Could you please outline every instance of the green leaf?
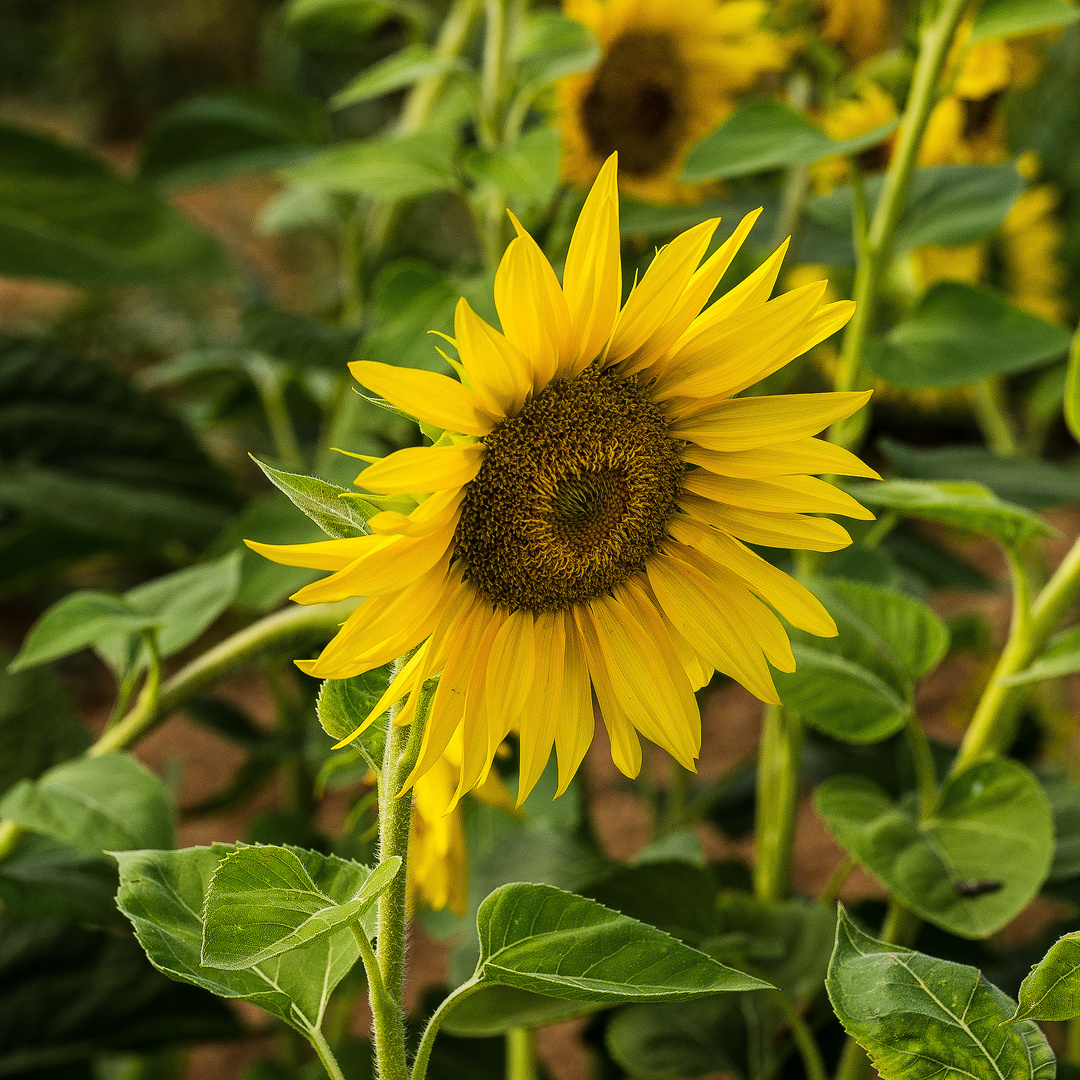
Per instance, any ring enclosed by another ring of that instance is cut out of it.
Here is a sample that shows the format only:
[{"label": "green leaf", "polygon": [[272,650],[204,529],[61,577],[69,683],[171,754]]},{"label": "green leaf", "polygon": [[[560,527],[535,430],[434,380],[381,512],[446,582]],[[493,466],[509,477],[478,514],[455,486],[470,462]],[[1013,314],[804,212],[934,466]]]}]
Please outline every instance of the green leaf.
[{"label": "green leaf", "polygon": [[[378,512],[378,508],[364,499],[354,497],[344,489],[314,477],[277,470],[252,457],[268,479],[328,535],[334,538],[356,537],[370,533],[366,520]],[[350,495],[347,499],[339,496]]]},{"label": "green leaf", "polygon": [[1052,882],[1061,882],[1080,877],[1080,783],[1061,777],[1044,779],[1044,786],[1054,814],[1056,842],[1053,862],[1048,880]]},{"label": "green leaf", "polygon": [[1046,955],[1025,978],[1020,988],[1019,1002],[1014,1019],[1028,1019],[1042,1021],[1067,1021],[1080,1016],[1080,930],[1063,936],[1050,949]]},{"label": "green leaf", "polygon": [[976,14],[970,37],[971,44],[995,38],[1012,37],[1046,29],[1065,26],[1080,18],[1080,9],[1068,0],[983,0]]},{"label": "green leaf", "polygon": [[453,188],[456,182],[453,166],[453,144],[439,132],[424,132],[416,135],[381,137],[335,147],[302,164],[283,170],[283,175],[292,183],[308,185],[333,192],[363,195],[382,200],[409,199]]},{"label": "green leaf", "polygon": [[945,961],[877,940],[862,932],[841,909],[827,986],[832,1005],[844,1028],[868,1053],[882,1080],[920,1080],[932,1076],[940,1080],[1054,1080],[1056,1059],[1034,1022],[1012,1020],[1013,1003],[975,968]]},{"label": "green leaf", "polygon": [[715,179],[727,179],[814,161],[837,154],[854,154],[885,140],[897,127],[895,120],[872,131],[851,139],[841,141],[833,140],[796,110],[774,100],[758,99],[743,102],[727,120],[693,148],[687,158],[682,179],[691,182]]},{"label": "green leaf", "polygon": [[412,44],[370,66],[330,99],[331,108],[342,108],[404,88],[432,75],[444,74],[463,67],[461,60],[451,57],[439,56],[428,46],[421,44]]},{"label": "green leaf", "polygon": [[511,146],[492,149],[473,147],[464,158],[464,168],[476,180],[492,184],[513,196],[520,196],[534,203],[546,203],[553,196],[558,184],[560,142],[558,131],[540,125],[520,136]]},{"label": "green leaf", "polygon": [[984,485],[1001,499],[1031,509],[1080,502],[1080,471],[1052,462],[1015,457],[1002,457],[980,446],[952,446],[918,449],[882,437],[877,444],[901,477],[913,479],[970,481]]},{"label": "green leaf", "polygon": [[1010,549],[1020,548],[1033,537],[1053,535],[1053,531],[1038,516],[1023,508],[999,499],[980,484],[964,482],[937,482],[902,480],[889,480],[870,484],[848,484],[847,490],[866,505],[894,510],[905,515],[941,523],[964,531],[992,537]]},{"label": "green leaf", "polygon": [[120,635],[127,636],[158,625],[159,617],[139,611],[121,597],[101,592],[85,591],[71,594],[47,609],[32,627],[11,667],[11,671],[17,671],[56,659]]},{"label": "green leaf", "polygon": [[1049,873],[1054,851],[1054,819],[1045,793],[1026,767],[1007,759],[992,759],[972,766],[945,782],[934,817],[920,825],[909,803],[895,804],[878,784],[861,777],[839,775],[816,788],[814,805],[839,843],[887,887],[891,895],[929,922],[967,939],[985,938],[1001,929],[1036,895]]},{"label": "green leaf", "polygon": [[[354,876],[364,875],[356,893],[347,901],[334,900],[317,887],[299,857],[286,847],[243,846],[225,857],[214,871],[206,894],[201,964],[231,970],[252,968],[275,956],[308,945],[359,921],[400,870],[401,861],[397,856],[386,860],[370,871],[357,865]],[[371,937],[375,931],[372,919],[364,929]]]},{"label": "green leaf", "polygon": [[[1011,164],[989,166],[977,165],[947,165],[916,169],[894,239],[894,250],[898,253],[927,244],[962,245],[982,239],[1001,225],[1025,186],[1025,181]],[[807,210],[810,217],[847,236],[851,235],[854,198],[849,184],[825,196],[810,200]],[[871,208],[875,205],[881,193],[883,178],[879,176],[866,180],[866,195]]]},{"label": "green leaf", "polygon": [[[347,928],[243,970],[224,970],[200,963],[204,926],[201,910],[213,873],[224,858],[238,849],[234,845],[217,845],[174,851],[138,851],[117,853],[121,883],[116,903],[135,927],[135,933],[154,966],[172,978],[199,986],[222,997],[243,999],[261,1007],[307,1036],[319,1029],[330,994],[354,964],[360,952],[351,932]],[[298,849],[295,854],[319,889],[339,902],[347,902],[361,887],[368,871],[353,862]]]},{"label": "green leaf", "polygon": [[[481,903],[476,920],[482,953],[468,989],[470,1009],[455,1023],[458,1007],[448,1012],[447,1029],[464,1033],[460,1019],[482,1011],[482,998],[493,988],[509,988],[535,996],[598,1005],[635,1001],[685,1001],[726,991],[756,989],[769,985],[726,967],[657,929],[618,913],[588,899],[545,885],[514,883],[497,888]],[[519,1025],[519,1019],[509,1012],[500,1023],[488,1007],[489,1033]]]},{"label": "green leaf", "polygon": [[538,89],[566,76],[593,67],[600,58],[601,50],[592,32],[582,24],[551,10],[530,11],[523,22],[514,47],[514,58],[518,65],[520,82],[527,87]]},{"label": "green leaf", "polygon": [[94,855],[106,849],[171,848],[175,842],[172,810],[167,790],[159,778],[126,753],[111,753],[100,756],[80,758],[55,766],[35,781],[21,780],[0,801],[0,815],[33,832],[40,833]]},{"label": "green leaf", "polygon": [[955,282],[940,282],[932,286],[901,321],[875,341],[869,353],[869,365],[874,372],[892,384],[909,389],[954,387],[974,383],[989,377],[1030,370],[1062,355],[1069,346],[1069,331],[1014,306],[993,289]]},{"label": "green leaf", "polygon": [[56,279],[91,289],[130,285],[168,285],[213,281],[226,272],[226,263],[218,245],[147,185],[118,177],[89,155],[28,130],[0,125],[0,274],[21,277]]},{"label": "green leaf", "polygon": [[[347,679],[329,679],[322,683],[317,701],[317,716],[324,731],[336,741],[348,737],[375,706],[387,688],[389,671],[385,666]],[[385,726],[375,721],[354,743],[372,769],[377,772],[381,768],[385,743]]]},{"label": "green leaf", "polygon": [[423,30],[424,8],[407,0],[291,0],[282,8],[283,26],[307,48],[322,51],[352,51],[360,44],[366,44],[372,33],[380,24],[396,15],[403,16],[415,25],[417,30]]},{"label": "green leaf", "polygon": [[139,169],[139,176],[164,188],[182,188],[251,173],[266,172],[310,154],[329,138],[329,124],[320,103],[295,92],[263,87],[187,98],[156,120],[144,144]]},{"label": "green leaf", "polygon": [[0,796],[19,780],[36,778],[52,766],[83,752],[90,743],[90,736],[78,721],[71,704],[59,681],[51,671],[43,669],[13,673],[8,671],[5,662],[10,654],[0,653]]},{"label": "green leaf", "polygon": [[1080,627],[1074,627],[1053,638],[1043,653],[1023,671],[1001,679],[1001,684],[1009,686],[1021,685],[1052,678],[1057,678],[1080,671]]},{"label": "green leaf", "polygon": [[249,306],[244,312],[241,325],[244,341],[250,349],[292,365],[301,372],[307,369],[318,368],[339,375],[355,354],[362,335],[356,329],[330,324],[314,318],[266,304]]},{"label": "green leaf", "polygon": [[1075,440],[1080,441],[1080,326],[1074,334],[1069,348],[1066,383],[1063,408],[1066,422],[1070,432]]}]

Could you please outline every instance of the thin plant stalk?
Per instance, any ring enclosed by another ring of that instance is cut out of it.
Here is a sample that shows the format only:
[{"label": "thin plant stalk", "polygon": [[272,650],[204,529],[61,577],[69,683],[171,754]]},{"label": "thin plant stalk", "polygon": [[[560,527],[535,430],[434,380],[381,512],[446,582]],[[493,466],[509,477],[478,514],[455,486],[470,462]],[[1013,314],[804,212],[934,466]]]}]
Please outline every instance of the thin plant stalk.
[{"label": "thin plant stalk", "polygon": [[513,1028],[506,1034],[506,1080],[538,1080],[538,1073],[535,1049],[535,1032],[528,1028]]},{"label": "thin plant stalk", "polygon": [[756,856],[754,872],[754,892],[759,901],[774,902],[786,898],[789,886],[797,804],[802,735],[801,721],[795,712],[778,706],[767,706],[759,755],[756,818]]},{"label": "thin plant stalk", "polygon": [[[967,0],[945,0],[935,18],[922,30],[910,94],[899,127],[896,148],[884,177],[881,193],[869,222],[865,248],[859,255],[853,292],[856,308],[845,334],[835,384],[837,391],[856,391],[863,382],[863,354],[873,321],[876,299],[885,269],[891,257],[896,230],[902,214],[918,152],[931,110],[936,102],[938,81],[961,18],[970,5]],[[858,443],[866,422],[864,412],[854,419],[834,425],[830,433],[831,440],[849,448]]]},{"label": "thin plant stalk", "polygon": [[331,1080],[345,1080],[344,1075],[326,1039],[319,1029],[314,1029],[308,1036],[310,1042],[326,1072]]},{"label": "thin plant stalk", "polygon": [[976,384],[972,391],[971,400],[973,412],[989,448],[999,456],[1014,457],[1020,453],[1019,439],[1008,410],[1004,381],[1001,377],[986,379]]},{"label": "thin plant stalk", "polygon": [[827,1074],[822,1056],[811,1028],[787,994],[779,990],[769,990],[768,995],[779,1008],[791,1030],[793,1040],[802,1061],[807,1080],[828,1080]]}]

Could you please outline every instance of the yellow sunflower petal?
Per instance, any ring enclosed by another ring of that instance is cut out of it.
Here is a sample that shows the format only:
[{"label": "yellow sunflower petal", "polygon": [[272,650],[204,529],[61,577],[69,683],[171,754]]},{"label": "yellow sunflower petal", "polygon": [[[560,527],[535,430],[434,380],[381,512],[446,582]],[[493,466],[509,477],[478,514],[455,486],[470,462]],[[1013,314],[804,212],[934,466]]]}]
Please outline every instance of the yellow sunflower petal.
[{"label": "yellow sunflower petal", "polygon": [[[635,601],[643,622],[657,638],[670,641],[673,653],[689,680],[692,690],[696,691],[709,683],[714,671],[696,652],[681,633],[673,626],[660,607],[645,575],[639,574],[630,578],[623,587],[627,598]],[[700,714],[698,714],[695,729],[696,744],[700,749]],[[660,627],[652,621],[654,616]]]},{"label": "yellow sunflower petal", "polygon": [[448,488],[460,487],[474,479],[482,464],[486,450],[482,441],[470,444],[445,447],[412,447],[395,452],[369,466],[356,479],[355,483],[369,491],[384,494],[408,494],[433,492]]},{"label": "yellow sunflower petal", "polygon": [[740,479],[719,475],[699,469],[687,472],[683,481],[684,490],[729,506],[772,513],[819,513],[838,514],[863,520],[874,520],[874,515],[850,496],[829,484],[814,477],[800,476],[782,476],[769,479]]},{"label": "yellow sunflower petal", "polygon": [[817,597],[798,581],[756,554],[728,534],[701,524],[684,515],[676,515],[669,524],[669,534],[681,543],[694,548],[739,576],[750,589],[774,607],[792,626],[821,637],[833,637],[838,632],[834,621]]},{"label": "yellow sunflower petal", "polygon": [[729,675],[765,703],[780,704],[761,646],[760,627],[753,610],[742,605],[732,610],[731,599],[695,566],[674,556],[665,548],[651,559],[646,567],[650,583],[662,609],[675,626],[715,669]]},{"label": "yellow sunflower petal", "polygon": [[612,330],[621,302],[622,282],[619,225],[618,191],[616,179],[617,155],[612,154],[601,170],[584,204],[570,244],[564,270],[563,289],[569,311],[573,345],[573,359],[570,370],[574,373],[582,370],[599,356]]},{"label": "yellow sunflower petal", "polygon": [[811,517],[793,513],[768,513],[738,508],[717,503],[709,499],[687,494],[680,499],[680,506],[691,516],[716,527],[748,543],[771,547],[789,548],[797,550],[834,551],[850,545],[851,537],[843,527],[829,518]]},{"label": "yellow sunflower petal", "polygon": [[489,714],[497,713],[501,731],[493,736],[489,750],[489,760],[493,757],[498,746],[517,720],[532,689],[535,664],[534,615],[529,611],[523,609],[512,613],[505,620],[493,642],[487,668],[485,691],[489,702]]},{"label": "yellow sunflower petal", "polygon": [[677,304],[706,251],[720,218],[707,220],[679,235],[660,251],[632,291],[619,315],[606,352],[606,363],[617,363],[641,349],[666,321],[671,310]]},{"label": "yellow sunflower petal", "polygon": [[468,435],[481,436],[488,434],[501,417],[489,411],[476,394],[455,380],[433,372],[393,366],[371,361],[356,361],[349,364],[350,371],[358,382],[393,405],[419,420],[437,427]]},{"label": "yellow sunflower petal", "polygon": [[725,451],[747,450],[781,441],[788,441],[816,434],[834,422],[852,415],[869,400],[871,390],[859,392],[847,392],[740,398],[719,402],[709,415],[675,422],[670,429],[673,437],[693,442],[706,449]]},{"label": "yellow sunflower petal", "polygon": [[526,697],[520,720],[520,758],[517,803],[518,807],[525,801],[546,767],[555,739],[559,716],[553,704],[560,700],[563,690],[563,670],[565,658],[564,623],[557,613],[545,612],[537,615],[535,625],[535,672],[532,692]]},{"label": "yellow sunflower petal", "polygon": [[612,681],[609,663],[605,657],[591,604],[575,606],[574,616],[587,659],[589,673],[599,704],[602,718],[609,734],[613,763],[628,777],[636,777],[641,767],[642,753],[639,739],[634,726]]},{"label": "yellow sunflower petal", "polygon": [[244,540],[245,545],[265,558],[283,565],[330,571],[338,571],[344,569],[373,546],[373,538],[368,535],[354,538],[334,539],[309,543],[286,545],[272,545],[250,540]]},{"label": "yellow sunflower petal", "polygon": [[488,324],[474,312],[463,297],[458,302],[455,313],[455,337],[459,355],[471,381],[475,393],[489,405],[489,410],[497,415],[511,416],[519,412],[533,386],[533,373],[530,360],[503,335]]},{"label": "yellow sunflower petal", "polygon": [[464,496],[462,487],[441,491],[426,498],[408,515],[395,511],[383,511],[369,519],[368,524],[373,533],[381,535],[399,535],[409,537],[421,537],[448,526],[452,521],[456,522]]},{"label": "yellow sunflower petal", "polygon": [[563,794],[576,773],[593,739],[595,724],[592,693],[585,654],[575,620],[570,612],[560,612],[557,616],[562,623],[565,649],[561,695],[552,702],[552,710],[557,719],[555,742],[558,765],[558,785],[557,796]]},{"label": "yellow sunflower petal", "polygon": [[873,479],[881,479],[877,472],[848,450],[819,438],[806,438],[786,443],[779,443],[750,450],[727,452],[711,451],[692,446],[686,448],[682,454],[684,460],[721,475],[750,479],[800,474],[822,474],[865,477]]}]

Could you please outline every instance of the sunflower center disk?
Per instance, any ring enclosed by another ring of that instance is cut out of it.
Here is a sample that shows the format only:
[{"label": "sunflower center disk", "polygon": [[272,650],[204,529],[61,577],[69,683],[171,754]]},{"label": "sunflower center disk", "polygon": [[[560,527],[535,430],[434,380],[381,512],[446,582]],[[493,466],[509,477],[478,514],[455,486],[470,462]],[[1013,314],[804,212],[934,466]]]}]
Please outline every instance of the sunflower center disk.
[{"label": "sunflower center disk", "polygon": [[660,544],[679,495],[682,464],[659,409],[639,390],[636,381],[589,369],[577,378],[552,383],[485,439],[487,451],[481,471],[467,489],[455,540],[455,556],[465,561],[467,579],[494,604],[540,611],[561,610],[610,591],[642,566]]},{"label": "sunflower center disk", "polygon": [[661,172],[674,158],[682,143],[685,114],[685,70],[675,45],[666,34],[630,32],[613,41],[596,71],[592,87],[581,104],[581,121],[594,151],[602,158],[618,150],[620,172],[643,179]]}]

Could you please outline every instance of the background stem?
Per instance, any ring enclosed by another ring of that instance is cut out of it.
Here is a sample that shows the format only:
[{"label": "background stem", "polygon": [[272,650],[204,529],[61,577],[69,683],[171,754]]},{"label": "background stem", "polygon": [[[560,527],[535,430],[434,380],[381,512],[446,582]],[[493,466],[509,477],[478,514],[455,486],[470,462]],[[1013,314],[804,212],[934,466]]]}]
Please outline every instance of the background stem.
[{"label": "background stem", "polygon": [[537,1080],[538,1074],[535,1053],[535,1032],[528,1028],[513,1028],[506,1034],[506,1080]]},{"label": "background stem", "polygon": [[759,755],[756,809],[756,856],[754,872],[755,895],[760,901],[773,902],[784,899],[788,893],[797,806],[802,727],[797,714],[778,706],[767,706]]}]

